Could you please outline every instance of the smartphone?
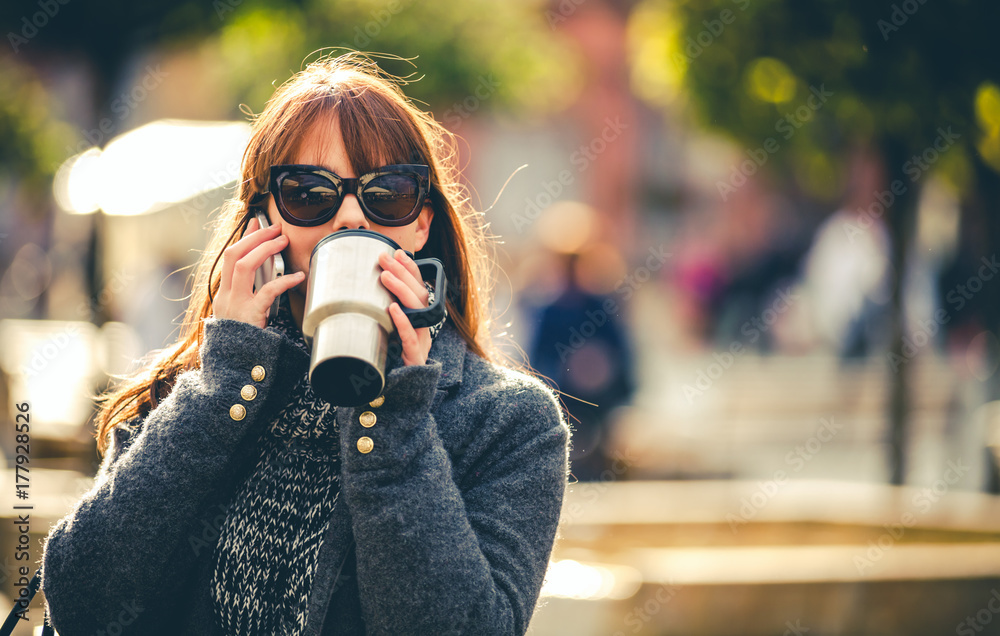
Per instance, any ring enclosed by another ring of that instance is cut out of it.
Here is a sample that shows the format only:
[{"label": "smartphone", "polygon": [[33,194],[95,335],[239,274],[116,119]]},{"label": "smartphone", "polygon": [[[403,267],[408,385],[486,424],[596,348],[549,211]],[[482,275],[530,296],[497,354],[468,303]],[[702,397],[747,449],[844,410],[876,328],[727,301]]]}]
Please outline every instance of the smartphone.
[{"label": "smartphone", "polygon": [[[264,285],[273,280],[283,275],[285,270],[283,258],[279,252],[267,258],[263,264],[255,273],[255,282],[254,291],[258,290]],[[261,229],[268,228],[270,224],[266,213],[259,209],[255,211],[255,216]],[[269,320],[277,315],[278,308],[281,295],[279,294],[275,299],[269,310],[268,319]]]}]

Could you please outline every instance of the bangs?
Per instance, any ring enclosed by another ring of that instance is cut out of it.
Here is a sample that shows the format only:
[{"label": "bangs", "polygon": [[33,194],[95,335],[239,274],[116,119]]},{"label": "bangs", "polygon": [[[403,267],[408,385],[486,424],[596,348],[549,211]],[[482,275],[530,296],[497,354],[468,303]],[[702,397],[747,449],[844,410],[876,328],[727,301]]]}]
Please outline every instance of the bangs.
[{"label": "bangs", "polygon": [[384,165],[413,163],[430,164],[429,160],[413,141],[422,138],[405,109],[391,97],[372,87],[339,85],[335,87],[334,106],[330,112],[337,117],[344,143],[355,174],[363,174]]},{"label": "bangs", "polygon": [[339,78],[341,82],[310,87],[313,95],[302,95],[296,105],[290,106],[295,112],[286,113],[286,123],[281,135],[292,142],[276,144],[274,163],[295,163],[301,146],[301,139],[313,134],[323,146],[328,146],[339,127],[354,175],[364,174],[384,165],[413,163],[434,165],[413,140],[423,138],[405,109],[383,90],[350,82],[350,78]]}]

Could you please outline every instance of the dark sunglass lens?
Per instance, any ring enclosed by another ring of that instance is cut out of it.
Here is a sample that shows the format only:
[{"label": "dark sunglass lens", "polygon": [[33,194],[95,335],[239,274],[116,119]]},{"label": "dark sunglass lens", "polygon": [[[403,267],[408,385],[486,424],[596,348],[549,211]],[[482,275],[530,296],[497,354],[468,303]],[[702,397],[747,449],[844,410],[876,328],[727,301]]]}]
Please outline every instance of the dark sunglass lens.
[{"label": "dark sunglass lens", "polygon": [[363,194],[364,200],[369,209],[382,218],[388,220],[397,220],[405,218],[415,208],[419,191],[419,185],[415,176],[402,174],[391,174],[377,177],[371,180],[364,189]]},{"label": "dark sunglass lens", "polygon": [[340,198],[339,193],[330,181],[318,175],[302,174],[293,174],[282,180],[280,187],[280,194],[281,200],[288,212],[295,217],[304,221],[311,221],[321,217],[331,209],[338,206]]}]

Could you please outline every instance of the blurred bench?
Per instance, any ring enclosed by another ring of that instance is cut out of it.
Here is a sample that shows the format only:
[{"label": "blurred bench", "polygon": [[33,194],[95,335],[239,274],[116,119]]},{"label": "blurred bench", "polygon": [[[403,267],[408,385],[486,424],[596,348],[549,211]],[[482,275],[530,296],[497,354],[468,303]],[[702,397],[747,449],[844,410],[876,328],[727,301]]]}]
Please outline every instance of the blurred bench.
[{"label": "blurred bench", "polygon": [[[760,481],[741,481],[580,483],[569,489],[542,607],[533,622],[531,634],[684,634],[688,635],[783,634],[796,619],[813,634],[953,634],[959,621],[985,607],[993,590],[1000,586],[1000,498],[978,493],[843,482],[801,480],[784,483],[768,497],[762,497]],[[752,519],[739,512],[751,501]]]}]

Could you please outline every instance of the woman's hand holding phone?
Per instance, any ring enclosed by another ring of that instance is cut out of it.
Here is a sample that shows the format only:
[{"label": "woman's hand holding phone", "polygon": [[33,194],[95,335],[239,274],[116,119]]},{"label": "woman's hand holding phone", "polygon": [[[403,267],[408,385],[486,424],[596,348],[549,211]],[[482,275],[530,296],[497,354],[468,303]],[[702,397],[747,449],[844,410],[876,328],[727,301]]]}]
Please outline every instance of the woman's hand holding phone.
[{"label": "woman's hand holding phone", "polygon": [[222,276],[220,286],[213,303],[213,313],[215,317],[237,320],[264,328],[267,324],[268,312],[277,297],[304,280],[305,275],[302,271],[279,277],[265,284],[258,290],[254,291],[255,274],[265,261],[285,248],[288,240],[286,236],[280,233],[280,225],[275,225],[261,229],[256,217],[248,223],[244,237],[224,250],[222,260]]}]

